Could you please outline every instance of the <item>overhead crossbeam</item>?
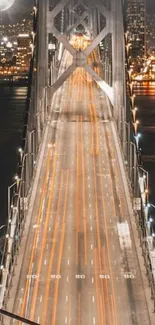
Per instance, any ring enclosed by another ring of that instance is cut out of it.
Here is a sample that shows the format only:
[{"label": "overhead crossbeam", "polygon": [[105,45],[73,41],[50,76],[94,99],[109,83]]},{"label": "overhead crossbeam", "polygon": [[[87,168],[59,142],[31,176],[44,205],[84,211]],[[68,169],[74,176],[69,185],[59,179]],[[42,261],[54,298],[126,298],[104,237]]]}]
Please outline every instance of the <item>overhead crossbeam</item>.
[{"label": "overhead crossbeam", "polygon": [[[51,93],[54,94],[58,89],[69,77],[77,67],[84,67],[85,69],[92,77],[106,94],[109,98],[112,104],[114,103],[114,99],[113,88],[108,85],[87,63],[87,59],[90,54],[100,43],[108,34],[112,32],[111,24],[110,13],[103,5],[100,0],[97,0],[96,4],[93,7],[87,8],[83,2],[84,1],[80,1],[73,7],[74,11],[81,3],[85,10],[82,16],[75,14],[77,18],[76,27],[81,23],[82,25],[86,25],[84,21],[85,17],[90,14],[90,10],[94,9],[94,7],[100,11],[102,15],[106,18],[106,25],[88,47],[83,51],[77,51],[69,42],[64,35],[63,36],[54,25],[54,20],[56,16],[60,13],[69,2],[69,0],[61,0],[59,4],[50,12],[47,13],[47,27],[48,33],[52,32],[55,37],[61,42],[63,43],[65,49],[72,55],[73,59],[73,63],[58,79],[51,87]],[[70,32],[75,26],[75,25],[71,27]]]},{"label": "overhead crossbeam", "polygon": [[106,26],[97,36],[87,48],[82,52],[86,53],[84,54],[88,56],[100,43],[110,32],[108,26]]}]

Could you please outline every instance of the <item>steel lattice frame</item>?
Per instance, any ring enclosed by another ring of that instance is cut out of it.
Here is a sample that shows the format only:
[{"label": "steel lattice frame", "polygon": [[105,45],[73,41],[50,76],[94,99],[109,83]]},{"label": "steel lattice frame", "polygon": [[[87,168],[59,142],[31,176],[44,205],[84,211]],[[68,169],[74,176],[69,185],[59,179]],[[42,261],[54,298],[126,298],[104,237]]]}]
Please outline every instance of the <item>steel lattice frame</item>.
[{"label": "steel lattice frame", "polygon": [[[65,49],[71,54],[73,58],[73,62],[64,72],[53,84],[51,87],[50,94],[53,95],[58,89],[68,78],[74,71],[78,67],[83,67],[87,73],[88,72],[109,98],[113,106],[114,103],[113,88],[108,85],[92,68],[87,62],[87,59],[90,54],[100,43],[109,33],[112,33],[112,27],[111,23],[112,19],[111,18],[112,12],[107,10],[100,0],[97,0],[95,4],[90,4],[89,9],[85,4],[83,0],[79,0],[77,4],[72,8],[75,9],[81,4],[85,9],[81,17],[75,13],[77,20],[74,28],[81,24],[86,28],[84,20],[88,14],[89,16],[93,10],[98,10],[106,19],[106,26],[100,32],[93,40],[91,44],[84,50],[80,52],[75,49],[68,41],[66,37],[54,26],[54,19],[66,6],[70,4],[70,0],[61,0],[55,7],[52,11],[47,11],[47,33],[52,33],[56,37],[58,41],[62,43]],[[73,27],[69,30],[72,31]]]}]

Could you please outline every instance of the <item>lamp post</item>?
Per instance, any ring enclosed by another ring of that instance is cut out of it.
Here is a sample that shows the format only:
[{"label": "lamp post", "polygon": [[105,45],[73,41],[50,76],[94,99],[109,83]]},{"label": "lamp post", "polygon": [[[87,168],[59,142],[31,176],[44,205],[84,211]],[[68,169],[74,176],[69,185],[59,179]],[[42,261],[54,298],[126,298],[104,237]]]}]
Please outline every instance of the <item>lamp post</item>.
[{"label": "lamp post", "polygon": [[139,141],[141,137],[141,133],[137,133],[135,136],[136,143],[137,147],[137,150],[139,150]]},{"label": "lamp post", "polygon": [[130,122],[126,122],[125,120],[126,130],[126,134],[125,138],[126,144],[126,152],[128,163],[130,160]]},{"label": "lamp post", "polygon": [[135,133],[137,135],[138,128],[139,122],[139,120],[135,120],[137,121],[133,122]]},{"label": "lamp post", "polygon": [[[148,180],[149,175],[148,177],[148,170],[147,172],[144,168],[140,167],[139,168],[142,172],[142,176],[144,180],[146,187],[147,191],[148,190],[148,186],[149,178]],[[145,182],[145,180],[146,180],[146,181]]]},{"label": "lamp post", "polygon": [[134,93],[132,96],[130,96],[132,107],[133,108],[134,107],[135,95]]},{"label": "lamp post", "polygon": [[13,187],[17,186],[17,188],[20,180],[17,174],[15,177],[15,181],[12,185],[8,187],[8,221],[10,218],[10,196],[11,198],[10,192]]},{"label": "lamp post", "polygon": [[136,120],[136,113],[138,110],[137,106],[136,108],[135,106],[132,110],[132,112],[134,123]]},{"label": "lamp post", "polygon": [[135,143],[134,143],[130,141],[130,177],[132,181],[134,192],[136,195],[137,193],[137,163],[136,148]]}]

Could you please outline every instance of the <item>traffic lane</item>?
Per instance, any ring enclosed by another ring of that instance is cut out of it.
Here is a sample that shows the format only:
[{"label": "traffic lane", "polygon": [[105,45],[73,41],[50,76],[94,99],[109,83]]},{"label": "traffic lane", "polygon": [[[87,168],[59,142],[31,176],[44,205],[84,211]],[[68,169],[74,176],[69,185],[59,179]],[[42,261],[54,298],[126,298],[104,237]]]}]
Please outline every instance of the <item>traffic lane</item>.
[{"label": "traffic lane", "polygon": [[[55,221],[54,232],[55,234],[55,229],[57,229],[58,234],[58,238],[56,238],[52,236],[53,240],[52,239],[53,244],[52,247],[53,249],[54,242],[57,241],[55,250],[52,255],[52,253],[50,253],[51,256],[54,255],[53,266],[52,271],[51,269],[52,275],[51,273],[52,279],[50,280],[53,280],[53,275],[57,274],[57,260],[56,258],[59,254],[59,243],[62,237],[63,225],[61,221],[62,215],[61,218],[58,216],[58,212],[57,211],[57,215],[58,219],[56,223]],[[66,157],[62,157],[61,152],[62,152],[61,150],[58,154],[58,156],[60,152],[60,161],[61,159],[60,167],[63,167],[64,174],[66,170],[65,164],[65,161]],[[59,182],[58,184],[57,182],[54,196],[56,201],[58,195],[57,194],[59,187]],[[64,179],[63,185],[61,189],[62,194],[65,194],[63,193],[65,190],[65,181]],[[67,138],[65,133],[63,129],[62,132],[64,134],[63,139],[66,141]],[[57,175],[60,174],[60,169],[57,169],[56,173]],[[53,292],[53,288],[50,289],[50,295],[52,290]],[[66,150],[66,146],[64,144],[64,150]],[[48,297],[48,299],[47,304],[50,299],[50,297]],[[60,128],[58,132],[60,135]],[[61,206],[61,211],[63,208],[63,206]],[[51,295],[51,299],[50,303],[52,301],[52,297]],[[48,309],[50,311],[51,309],[52,308]],[[44,304],[44,300],[43,298],[43,302]],[[58,137],[59,139],[59,136]],[[59,213],[60,215],[60,212]]]},{"label": "traffic lane", "polygon": [[[29,294],[31,294],[31,289],[30,287]],[[38,273],[36,272],[34,272],[34,275],[35,276],[37,275],[35,273]],[[29,274],[28,275],[29,277]],[[32,280],[32,282],[33,282],[33,281]],[[30,299],[29,298],[29,300],[30,300]]]},{"label": "traffic lane", "polygon": [[[33,270],[32,268],[25,272],[25,271],[27,268],[25,267],[29,265],[27,262],[28,259],[24,259],[26,260],[24,268],[22,268],[21,276],[22,280],[21,278],[22,283],[25,283],[25,281],[30,282],[32,282],[27,284],[26,291],[27,291],[26,295],[23,287],[21,288],[21,292],[18,293],[19,297],[20,305],[19,303],[16,309],[20,306],[20,307],[19,311],[20,313],[22,308],[22,313],[24,313],[24,308],[21,307],[22,303],[22,300],[24,300],[24,304],[27,306],[28,295],[31,295],[31,286],[34,278],[29,281],[32,276],[35,276],[34,268],[34,264],[33,266]],[[44,195],[44,203],[42,199],[42,205],[40,209],[40,215],[39,219],[40,221],[43,216],[42,217],[43,208],[45,201],[45,193]],[[51,138],[53,138],[53,131],[54,130],[50,129],[48,137],[48,141],[51,145]],[[37,233],[36,245],[35,246],[36,250],[40,250],[38,238],[38,234]],[[37,219],[38,218],[38,214],[36,210],[37,203],[35,201],[35,205],[33,215],[35,215]],[[36,220],[33,225],[35,230],[35,233],[38,232],[39,225],[36,226]],[[38,191],[37,195],[39,198],[40,193],[39,191],[43,189],[39,188]],[[30,232],[31,236],[33,237],[31,242],[35,241],[34,240],[33,234],[34,233]],[[29,245],[30,243],[30,239],[28,242],[28,250],[31,246]],[[52,150],[48,148],[48,143],[47,145],[47,150]],[[28,252],[25,256],[27,257],[29,253]],[[42,176],[39,178],[42,179]],[[46,155],[45,153],[45,157],[46,159]],[[44,175],[43,178],[44,180]],[[45,160],[44,161],[45,163]],[[48,172],[49,174],[49,171]],[[45,184],[45,181],[44,182]],[[32,231],[32,228],[31,229]],[[32,250],[33,252],[33,249]],[[31,255],[32,257],[32,254]],[[32,274],[29,274],[30,273]],[[27,307],[26,308],[27,310]]]},{"label": "traffic lane", "polygon": [[64,241],[64,245],[62,257],[61,270],[61,278],[59,281],[59,290],[56,309],[56,324],[60,322],[70,324],[74,319],[77,324],[76,313],[75,315],[76,305],[76,289],[74,279],[74,274],[76,274],[75,253],[75,230],[76,232],[75,215],[74,201],[75,195],[75,185],[76,157],[74,153],[75,149],[76,133],[75,127],[75,123],[69,123],[65,123],[66,128],[66,132],[68,133],[65,149],[66,153],[65,162],[65,169],[69,169],[70,173],[69,187],[67,208],[66,217],[66,232]]},{"label": "traffic lane", "polygon": [[[85,308],[81,308],[81,320],[82,324],[98,322],[98,314],[96,294],[95,270],[94,255],[94,248],[96,245],[96,238],[97,230],[96,232],[95,200],[91,200],[94,196],[94,184],[93,177],[92,158],[90,150],[91,146],[91,122],[83,122],[81,118],[79,125],[79,135],[81,150],[80,158],[81,164],[81,174],[82,172],[81,187],[80,185],[82,195],[81,206],[82,213],[81,216],[81,230],[83,230],[83,240],[86,239],[86,244],[85,253],[83,257],[84,266],[81,270],[81,274],[85,275],[85,279],[76,279],[79,283],[79,288],[81,285],[81,296],[80,300],[81,304]],[[81,259],[83,254],[79,254]]]},{"label": "traffic lane", "polygon": [[[118,218],[118,213],[117,214],[116,211],[116,207],[117,209],[117,213],[118,211],[118,208],[119,204],[118,199],[119,198],[115,197],[115,203],[114,201],[115,207],[115,214]],[[109,161],[114,158],[110,157],[109,156]],[[130,314],[132,314],[131,311],[131,309],[128,314],[132,315]],[[110,156],[112,153],[112,147],[111,149]],[[111,185],[109,183],[108,188],[111,188],[109,186]],[[120,174],[118,178],[122,177],[121,176]],[[126,201],[124,204],[125,207],[126,203]],[[109,147],[107,145],[106,143],[106,147]],[[131,256],[130,258],[130,263],[131,261]],[[114,174],[113,177],[116,177]],[[109,195],[107,192],[106,195]],[[123,192],[122,190],[122,194],[123,196]],[[130,293],[131,295],[131,291],[130,289]],[[115,196],[117,195],[112,194]],[[109,137],[108,140],[109,142]],[[113,162],[114,164],[114,159]],[[133,267],[133,262],[132,265]],[[133,319],[133,314],[132,317]],[[129,305],[128,303],[127,305]],[[118,189],[117,190],[118,192]],[[114,249],[114,246],[113,247]],[[119,277],[118,278],[119,280]],[[127,295],[128,297],[128,294]],[[118,298],[119,300],[119,297]],[[129,315],[128,316],[129,318]]]},{"label": "traffic lane", "polygon": [[[58,123],[57,121],[56,132],[56,139],[57,141],[57,138],[60,143],[58,154],[58,158],[59,168],[57,164],[56,172],[56,176],[60,174],[60,170],[62,167],[64,171],[66,169],[65,165],[66,157],[66,149],[69,143],[67,134],[66,130],[67,131],[66,125],[62,123],[59,121]],[[55,185],[54,200],[55,201],[56,201],[58,189],[60,184],[55,179],[54,187]],[[53,263],[52,276],[56,273],[56,262],[54,259]],[[53,235],[52,229],[54,229],[54,223],[56,222],[53,222],[53,224],[49,225],[51,236]],[[51,206],[52,207],[51,211],[54,208],[53,214],[54,213],[56,204],[53,202]],[[58,221],[59,225],[58,223],[59,232],[61,233],[61,223],[62,222]],[[48,239],[47,237],[47,245],[50,246],[51,239]],[[55,256],[59,255],[58,254],[58,248],[57,248],[54,253]],[[44,304],[44,299],[42,295],[41,303],[42,301]],[[48,261],[48,258],[45,258],[45,255],[44,257],[45,261]],[[72,156],[74,156],[74,151],[72,151]],[[41,288],[43,285],[45,284],[41,284]],[[64,189],[65,188],[62,188],[62,192]],[[55,239],[51,241],[54,242],[52,241],[57,240]],[[70,158],[71,160],[71,156],[70,154]],[[39,303],[35,305],[39,305]],[[52,217],[52,212],[51,215]],[[45,281],[47,280],[46,278]],[[44,269],[44,265],[43,268]],[[44,274],[44,270],[43,271]]]},{"label": "traffic lane", "polygon": [[[65,140],[63,141],[65,142],[61,141],[63,148],[63,149],[66,153],[67,148],[68,147],[70,147],[70,143],[71,141],[69,140],[73,138],[71,137],[73,136],[69,135],[69,139],[65,131],[63,129],[63,135],[61,134],[60,136],[60,131],[59,131],[60,129],[58,124],[58,128],[57,132],[59,141],[61,136],[62,140]],[[66,154],[66,158],[65,156],[63,160],[62,161],[63,163],[64,161],[66,166],[66,161],[66,160],[69,155],[69,163],[70,161],[71,163],[71,159],[72,155],[73,157],[75,156],[74,151],[75,150],[71,150],[70,154],[68,154],[68,151]],[[65,129],[68,130],[68,125],[64,123],[63,126],[65,126]],[[64,168],[64,164],[62,164],[63,166]],[[74,145],[73,141],[72,142]],[[61,156],[61,153],[60,154]]]},{"label": "traffic lane", "polygon": [[[50,164],[51,154],[49,154],[49,158],[47,163],[47,151],[49,150],[48,146],[45,152],[45,159],[43,163],[44,166],[46,166],[46,162],[48,167],[42,170],[37,194],[39,199],[41,200],[36,202],[35,201],[35,206],[33,209],[33,216],[32,221],[30,227],[30,231],[27,240],[26,249],[26,253],[21,271],[19,282],[19,284],[17,288],[16,300],[15,301],[16,311],[17,311],[21,312],[22,306],[22,302],[24,298],[25,290],[23,289],[27,286],[27,290],[29,286],[29,281],[28,277],[29,275],[29,271],[32,272],[33,268],[33,259],[34,261],[36,251],[38,247],[38,226],[36,226],[36,224],[41,222],[42,212],[43,203],[44,201],[47,189],[47,181],[48,175],[50,168]],[[33,253],[32,250],[32,246],[34,246]],[[25,298],[25,300],[25,306],[27,303]],[[38,207],[38,202],[39,202],[39,210]],[[18,303],[16,304],[17,301],[19,301],[19,305]],[[46,177],[45,174],[45,170],[46,172]]]},{"label": "traffic lane", "polygon": [[[133,287],[134,291],[128,288],[130,279],[126,283],[126,305],[130,308],[129,312],[125,313],[124,311],[122,318],[126,319],[128,313],[128,317],[132,322],[136,321],[138,322],[139,320],[145,322],[149,324],[149,320],[148,313],[144,296],[144,291],[139,288],[141,282],[141,288],[142,285],[139,274],[140,274],[139,266],[138,263],[134,246],[134,252],[128,249],[128,260],[120,255],[122,260],[122,265],[124,266],[123,270],[126,276],[128,275],[128,271],[132,270],[131,271],[131,277],[133,272],[137,274],[136,279],[136,286],[133,280]],[[115,194],[115,215],[117,216],[116,220],[119,222],[119,206],[125,210],[121,213],[124,223],[126,219],[130,219],[127,209],[127,203],[124,197],[124,187],[122,183],[122,179],[121,172],[117,173],[116,167],[117,165],[117,156],[114,156],[113,153],[115,146],[114,142],[109,149],[111,157],[109,157],[109,162],[113,163],[113,174],[112,181],[116,180],[118,184],[113,184],[117,189],[117,197]],[[136,300],[138,305],[141,300],[141,307],[139,306],[139,310],[135,311],[134,304],[132,303]],[[110,133],[107,140],[106,149],[108,148],[108,144],[113,137],[112,133]],[[101,128],[107,127],[108,129],[109,124],[103,123]],[[142,309],[146,311],[142,315],[141,312]],[[110,183],[107,188],[110,188]],[[138,268],[139,273],[136,272]],[[142,319],[143,315],[145,320]],[[120,302],[120,298],[118,295],[119,300]],[[118,252],[120,250],[120,246],[119,248]],[[117,225],[115,221],[116,227]],[[133,241],[131,237],[132,243]],[[141,315],[140,317],[139,312]],[[130,220],[129,223],[130,225]],[[123,292],[122,295],[123,297]]]},{"label": "traffic lane", "polygon": [[[54,193],[56,180],[58,177],[59,173],[56,174],[57,166],[57,165],[59,158],[58,153],[56,147],[56,143],[54,147],[55,148],[55,152],[54,161],[53,165],[51,166],[52,172],[52,174],[48,177],[51,178],[50,183],[50,189],[46,199],[48,201],[45,204],[44,209],[46,217],[45,221],[42,226],[43,231],[42,232],[41,236],[39,236],[43,239],[40,241],[40,248],[38,254],[38,258],[36,258],[36,262],[34,266],[34,274],[37,276],[33,284],[32,282],[32,292],[33,292],[32,296],[30,300],[32,299],[33,303],[31,306],[29,314],[30,319],[34,319],[36,306],[38,305],[38,292],[41,297],[42,289],[46,280],[44,276],[44,271],[42,275],[42,269],[46,268],[47,260],[45,256],[43,255],[45,254],[47,249],[47,245],[50,245],[51,240],[48,238],[48,234],[50,234],[52,227],[53,229],[54,223],[53,218],[50,218],[50,214],[52,205],[54,205]],[[51,126],[51,134],[56,132],[55,127]],[[50,221],[53,221],[53,222],[50,226]],[[56,122],[57,124],[57,120],[55,120]]]},{"label": "traffic lane", "polygon": [[124,192],[123,190],[124,186],[122,181],[122,177],[118,177],[121,175],[120,167],[118,163],[116,150],[115,148],[111,126],[112,125],[107,125],[107,133],[109,130],[109,141],[113,149],[113,154],[116,158],[116,162],[115,166],[116,172],[116,176],[118,180],[118,195],[120,203],[122,222],[127,222],[128,227],[126,229],[127,233],[126,234],[125,247],[123,249],[121,245],[122,257],[124,264],[124,270],[128,272],[128,269],[134,277],[135,274],[135,278],[127,280],[126,284],[129,297],[129,304],[132,312],[132,316],[133,322],[137,322],[137,323],[141,322],[145,324],[150,324],[149,315],[146,302],[145,294],[142,282],[141,272],[137,256],[136,249],[134,243],[133,232],[132,232],[130,216],[127,210],[127,206],[126,197],[122,200]]},{"label": "traffic lane", "polygon": [[[110,173],[109,164],[109,159],[106,152],[107,150],[107,144],[105,141],[103,133],[101,131],[101,137],[100,141],[103,141],[104,151],[102,150],[101,156],[99,164],[99,172],[101,179],[102,186],[103,190],[102,191],[103,209],[104,227],[106,240],[106,244],[104,250],[102,247],[102,256],[105,274],[108,276],[108,280],[110,291],[110,299],[109,303],[113,309],[113,318],[116,324],[126,320],[126,316],[128,313],[128,302],[127,304],[126,309],[124,309],[125,317],[122,318],[122,312],[117,309],[124,305],[124,301],[128,301],[127,298],[127,294],[125,286],[123,285],[124,279],[122,272],[122,261],[120,257],[120,249],[118,240],[118,236],[116,224],[116,218],[118,217],[115,210],[115,200],[111,182],[112,181]],[[101,128],[105,127],[101,123]],[[121,292],[119,291],[121,286]],[[115,175],[112,176],[115,177]]]},{"label": "traffic lane", "polygon": [[[105,317],[105,303],[103,300],[103,288],[100,292],[100,278],[98,278],[102,275],[101,264],[101,247],[104,243],[104,233],[102,229],[101,222],[99,226],[99,215],[102,215],[101,198],[101,191],[99,186],[99,182],[96,178],[96,166],[98,153],[94,149],[96,142],[96,137],[98,140],[98,128],[96,124],[93,119],[92,123],[85,124],[90,126],[91,130],[90,132],[89,139],[92,138],[91,133],[93,133],[93,143],[90,143],[87,155],[89,157],[89,165],[92,175],[87,178],[91,180],[91,184],[88,184],[88,186],[93,188],[93,193],[92,197],[95,198],[94,203],[95,201],[94,209],[90,215],[90,218],[94,219],[95,223],[94,227],[90,226],[90,230],[95,234],[94,243],[94,247],[98,246],[95,249],[95,257],[91,258],[91,263],[93,263],[95,268],[92,274],[92,281],[94,281],[96,289],[95,296],[97,307],[96,317],[93,317],[93,322],[103,322],[102,315]],[[92,101],[92,96],[90,96],[88,101]],[[90,203],[89,208],[91,208],[92,203]],[[85,134],[85,140],[86,136],[87,130]],[[95,111],[94,114],[94,120],[95,118]],[[93,145],[93,151],[91,149]],[[107,318],[107,324],[109,321]],[[90,248],[92,249],[93,244]],[[105,298],[108,299],[108,297]],[[94,172],[95,169],[95,174]]]},{"label": "traffic lane", "polygon": [[[68,279],[68,282],[70,277],[71,277],[71,280],[69,281],[74,281],[74,286],[70,288],[72,289],[77,287],[75,285],[76,283],[77,282],[75,281],[80,282],[80,279],[76,280],[76,274],[77,276],[82,273],[87,273],[83,271],[83,266],[82,257],[84,254],[84,250],[83,239],[82,241],[83,235],[83,222],[81,214],[80,216],[80,220],[81,218],[80,225],[80,239],[79,256],[80,260],[78,265],[76,268],[76,273],[75,271],[71,269],[71,274]],[[78,296],[75,290],[75,298],[76,296],[77,298],[77,300],[76,304],[80,304],[80,302],[83,296],[87,296],[88,294],[88,290],[89,286],[87,286],[87,294],[85,294],[81,296],[81,294],[79,291]],[[68,263],[67,257],[68,256],[64,257],[64,263],[66,262]],[[85,323],[85,317],[80,316],[83,322]],[[74,260],[70,262],[69,260],[69,263],[75,263],[75,254],[74,256]],[[68,239],[72,236],[70,235],[66,235],[67,239]],[[65,264],[64,267],[61,269],[63,270],[65,269],[66,271]],[[63,277],[67,279],[67,274]],[[73,127],[74,129],[75,125],[73,122]],[[81,172],[79,176],[81,179]],[[62,283],[62,288],[64,288],[64,286]],[[61,291],[60,289],[60,293],[62,292],[63,294],[63,290]],[[61,301],[65,301],[65,296],[64,299]],[[66,251],[67,250],[64,250],[64,254]],[[91,299],[91,304],[92,302],[92,297]],[[70,156],[68,153],[67,156]],[[75,187],[74,183],[73,181],[73,184]],[[67,230],[68,231],[69,231],[68,227]],[[73,235],[74,237],[74,233],[73,231]],[[60,304],[60,308],[61,310],[61,306]],[[64,316],[67,317],[67,315]],[[74,239],[75,241],[75,236]],[[61,282],[60,285],[61,287]],[[77,284],[79,287],[78,283]],[[79,306],[78,308],[80,308]],[[80,133],[80,130],[79,131]],[[80,169],[81,171],[81,168]],[[74,216],[73,217],[74,219]],[[72,232],[72,229],[71,230]],[[82,237],[81,236],[82,234]],[[91,260],[90,261],[91,263]],[[68,267],[69,269],[69,266]],[[84,282],[85,284],[85,281]],[[59,313],[58,314],[59,316]],[[90,316],[90,313],[89,314]]]},{"label": "traffic lane", "polygon": [[44,258],[44,253],[46,249],[47,239],[49,231],[49,224],[50,212],[51,204],[53,197],[53,191],[55,176],[57,157],[57,153],[55,150],[55,154],[53,158],[53,163],[51,167],[52,171],[52,172],[49,176],[50,179],[49,184],[49,192],[47,197],[47,201],[45,203],[43,214],[44,212],[45,216],[40,226],[42,231],[41,230],[41,235],[38,239],[39,245],[38,253],[36,256],[33,270],[34,274],[37,277],[31,281],[31,285],[29,297],[29,307],[27,311],[28,315],[29,318],[33,320],[34,318],[35,312],[35,308],[37,303],[37,299],[40,285],[40,281],[43,281],[42,276],[41,269],[42,271],[42,266],[46,267],[46,261]]},{"label": "traffic lane", "polygon": [[[96,107],[94,104],[96,102],[94,96],[94,92],[93,94],[94,87],[91,87],[89,93],[89,97],[93,102],[93,105],[91,105],[92,122],[93,126],[92,133],[95,133],[95,136],[93,137],[92,150],[91,151],[94,157],[93,167],[94,173],[95,196],[96,206],[97,240],[98,245],[97,249],[95,253],[96,257],[95,258],[97,267],[96,268],[96,276],[98,280],[97,287],[99,292],[97,293],[98,299],[98,306],[99,304],[99,297],[101,297],[101,303],[100,308],[98,313],[99,315],[99,321],[103,321],[102,316],[104,313],[105,320],[109,325],[112,318],[110,312],[111,309],[113,313],[113,322],[116,316],[115,311],[113,307],[113,301],[111,301],[113,297],[112,294],[113,289],[113,285],[108,288],[106,276],[107,276],[105,266],[106,264],[107,266],[110,259],[110,256],[108,261],[107,254],[104,257],[102,253],[106,247],[107,251],[107,244],[108,239],[103,228],[103,221],[101,215],[103,218],[103,208],[104,210],[103,201],[103,195],[105,195],[101,191],[100,177],[102,177],[101,170],[99,170],[99,165],[100,153],[104,148],[100,145],[99,140],[99,131],[97,117]],[[105,312],[102,311],[105,307],[107,303],[109,312],[108,311],[105,317]],[[103,303],[104,298],[107,300]],[[104,265],[104,273],[103,270],[103,263]],[[102,282],[100,277],[104,280]],[[110,273],[111,279],[112,275]],[[110,272],[111,273],[111,269]]]},{"label": "traffic lane", "polygon": [[[106,195],[108,196],[109,194],[107,191]],[[113,244],[113,250],[115,248]],[[115,214],[116,215],[117,215],[116,211]],[[118,299],[119,301],[119,297],[118,295]],[[111,159],[110,157],[109,159]],[[116,260],[115,261],[116,263]],[[118,277],[117,276],[117,278],[118,278]],[[130,312],[130,314],[131,314],[131,313]]]},{"label": "traffic lane", "polygon": [[[95,278],[96,288],[95,298],[97,302],[98,310],[98,316],[96,312],[96,317],[93,318],[95,322],[98,318],[98,322],[99,322],[103,321],[102,317],[103,311],[106,307],[105,302],[103,302],[103,297],[105,294],[106,298],[106,302],[108,302],[109,304],[110,296],[108,295],[108,291],[107,287],[100,290],[102,286],[100,278],[100,276],[105,275],[105,274],[106,273],[102,274],[101,266],[101,262],[102,258],[101,253],[104,243],[105,233],[104,235],[103,222],[101,218],[100,225],[99,224],[99,215],[102,216],[101,195],[100,180],[100,176],[99,171],[97,174],[98,155],[94,156],[93,157],[90,153],[90,142],[88,150],[87,155],[89,158],[89,166],[90,168],[92,175],[87,178],[91,180],[88,184],[89,187],[92,187],[93,191],[92,197],[96,199],[94,201],[93,203],[89,203],[89,211],[91,212],[90,217],[95,220],[95,225],[91,225],[90,229],[93,233],[95,238],[94,239],[94,244],[93,242],[95,249],[95,256],[92,260],[91,258],[91,263],[96,264],[92,274],[92,279]],[[109,325],[110,320],[108,317],[106,320]],[[90,130],[89,138],[90,140],[91,131],[91,127]],[[94,210],[92,207],[94,204],[95,201],[95,203]],[[95,174],[94,172],[92,173],[92,172],[95,168]],[[105,316],[105,311],[104,313],[104,318]],[[85,297],[88,294],[86,293]],[[86,140],[86,135],[85,138]]]},{"label": "traffic lane", "polygon": [[[120,219],[119,221],[120,216],[117,214],[121,214],[121,218],[124,218],[124,223],[127,218],[129,219],[129,214],[127,214],[127,203],[124,197],[124,193],[123,184],[120,182],[122,181],[121,172],[117,173],[116,167],[117,163],[117,156],[114,156],[113,153],[115,147],[114,142],[109,149],[111,156],[111,160],[113,163],[113,169],[115,174],[113,178],[113,184],[114,182],[114,177],[116,177],[117,182],[118,183],[113,185],[113,187],[117,187],[117,196],[115,199],[115,204],[117,209],[117,213],[114,214],[117,215],[117,220],[119,223]],[[144,295],[144,291],[142,295],[142,291],[138,289],[139,277],[138,273],[136,277],[138,277],[136,280],[137,288],[133,294],[133,290],[132,290],[128,288],[127,290],[127,294],[129,301],[128,306],[132,305],[130,312],[129,311],[130,316],[128,316],[136,319],[136,315],[135,317],[136,312],[134,308],[133,302],[135,299],[138,303],[139,300],[143,300],[143,307],[144,311],[146,309],[145,300],[146,299],[142,298]],[[132,271],[131,272],[131,274],[136,272],[137,273],[136,269],[138,268],[139,271],[139,269],[138,262],[136,256],[136,252],[135,254],[129,250],[128,253],[128,261],[126,257],[126,256],[122,258],[122,263],[124,267],[124,272]],[[119,204],[121,208],[123,207],[125,208],[123,212],[118,210]],[[108,134],[108,142],[110,145],[110,139],[112,134]],[[147,322],[149,322],[147,318],[148,318],[147,311],[145,311]],[[141,298],[137,297],[138,293],[138,291]],[[136,288],[135,284],[133,284],[133,288]],[[107,128],[109,124],[105,124]],[[137,316],[138,319],[141,316]],[[139,308],[140,312],[141,308]],[[129,293],[130,290],[130,295]]]},{"label": "traffic lane", "polygon": [[[64,186],[63,180],[65,176],[62,169],[59,169],[59,173],[57,169],[57,174],[60,180],[56,182],[56,187],[54,193],[53,202],[52,207],[50,211],[50,217],[51,221],[48,225],[48,233],[46,237],[46,249],[44,252],[44,263],[42,263],[42,267],[39,280],[38,286],[38,290],[36,302],[35,319],[37,319],[37,315],[41,317],[47,313],[47,304],[50,299],[52,283],[53,276],[56,272],[57,265],[54,256],[58,256],[59,248],[59,243],[61,236],[61,230],[62,232],[61,226],[60,215],[59,217],[60,212],[63,208],[62,195],[61,196],[63,186]],[[30,314],[32,319],[32,309]],[[34,301],[33,296],[31,301]]]}]

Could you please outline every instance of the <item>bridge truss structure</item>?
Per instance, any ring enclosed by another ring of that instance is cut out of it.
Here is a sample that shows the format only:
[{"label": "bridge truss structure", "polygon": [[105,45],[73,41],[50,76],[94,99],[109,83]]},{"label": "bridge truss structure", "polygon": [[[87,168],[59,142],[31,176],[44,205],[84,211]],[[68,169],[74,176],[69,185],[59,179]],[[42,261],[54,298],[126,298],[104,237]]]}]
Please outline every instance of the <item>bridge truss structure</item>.
[{"label": "bridge truss structure", "polygon": [[[128,45],[129,41],[124,29],[124,24],[122,11],[123,7],[122,1],[109,0],[96,0],[95,2],[87,0],[63,0],[59,1],[53,0],[36,0],[36,4],[33,9],[32,57],[30,66],[28,100],[27,101],[27,109],[25,117],[25,125],[23,133],[23,139],[19,153],[19,168],[14,182],[9,188],[8,224],[3,253],[1,264],[0,285],[0,308],[5,307],[5,303],[7,299],[12,281],[12,277],[17,259],[21,240],[26,221],[27,212],[32,192],[32,186],[36,172],[37,165],[41,147],[42,139],[51,114],[51,99],[55,93],[67,79],[78,67],[82,67],[88,73],[107,96],[109,101],[109,114],[106,119],[114,119],[120,139],[120,145],[129,185],[134,209],[135,217],[149,282],[151,289],[151,297],[155,303],[155,272],[153,265],[154,238],[153,231],[149,224],[150,212],[150,206],[148,192],[148,173],[143,169],[139,156],[136,123],[134,112],[134,97],[128,63]],[[111,52],[111,78],[106,78],[105,75],[99,75],[88,62],[88,57],[95,48],[98,52],[101,60],[98,64],[103,64],[100,46],[107,38],[109,41]],[[71,44],[71,36],[75,31],[79,31],[79,26],[82,26],[86,33],[90,37],[91,41],[87,48],[78,50]],[[61,74],[59,69],[62,58],[65,51],[69,52],[72,58],[70,66],[67,66],[65,71]],[[51,39],[54,39],[55,48],[51,63],[50,61]],[[127,92],[129,100],[127,102]],[[12,194],[10,198],[10,190]]]}]

